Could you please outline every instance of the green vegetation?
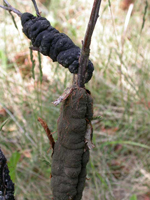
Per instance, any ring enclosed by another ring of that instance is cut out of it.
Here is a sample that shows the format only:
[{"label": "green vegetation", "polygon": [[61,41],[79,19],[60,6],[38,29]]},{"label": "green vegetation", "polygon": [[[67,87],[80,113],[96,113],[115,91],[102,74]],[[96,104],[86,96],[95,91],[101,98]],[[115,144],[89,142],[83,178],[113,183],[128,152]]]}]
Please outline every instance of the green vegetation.
[{"label": "green vegetation", "polygon": [[[150,186],[150,78],[150,41],[149,37],[150,29],[150,9],[147,1],[136,0],[133,7],[132,15],[128,18],[126,18],[128,10],[122,10],[120,6],[121,0],[108,1],[104,0],[102,2],[100,16],[92,39],[90,59],[95,63],[95,72],[92,80],[87,84],[87,88],[91,91],[94,99],[94,118],[92,122],[94,129],[93,142],[95,147],[91,152],[91,157],[88,166],[88,178],[85,189],[83,200],[144,200],[150,196],[149,190]],[[41,62],[37,52],[33,52],[33,60],[35,60],[35,67],[34,69],[35,79],[32,78],[32,63],[30,60],[29,42],[22,33],[21,29],[20,19],[14,15],[18,30],[15,27],[11,17],[8,12],[1,10],[0,25],[0,111],[0,146],[10,162],[10,170],[14,177],[16,188],[15,194],[19,200],[27,199],[46,200],[51,199],[50,183],[51,161],[52,150],[50,150],[49,142],[43,129],[37,120],[38,116],[46,121],[56,140],[57,137],[57,122],[60,106],[56,107],[51,103],[64,91],[66,87],[71,85],[72,77],[67,70],[57,64],[52,62],[48,57],[41,56]],[[51,0],[48,5],[48,1],[40,1],[45,3],[39,7],[44,17],[45,15],[60,32],[64,32],[68,35],[80,46],[83,39],[91,8],[92,0],[63,0],[59,1]],[[31,2],[27,1],[10,0],[9,2],[22,12],[29,11],[27,12],[35,13]],[[40,69],[41,65],[43,70],[43,76]]]}]

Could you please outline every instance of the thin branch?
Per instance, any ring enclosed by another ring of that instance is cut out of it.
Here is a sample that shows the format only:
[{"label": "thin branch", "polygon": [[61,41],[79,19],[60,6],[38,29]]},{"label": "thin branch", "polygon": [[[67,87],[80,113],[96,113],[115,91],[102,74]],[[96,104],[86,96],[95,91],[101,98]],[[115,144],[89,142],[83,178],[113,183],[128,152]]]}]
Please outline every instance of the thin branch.
[{"label": "thin branch", "polygon": [[39,18],[41,15],[38,8],[36,1],[37,0],[32,0],[34,7],[36,11],[36,14]]},{"label": "thin branch", "polygon": [[29,48],[33,51],[38,51],[39,53],[39,47],[30,46]]},{"label": "thin branch", "polygon": [[9,4],[7,0],[3,0],[3,2],[4,6],[11,7],[11,5]]},{"label": "thin branch", "polygon": [[84,87],[86,68],[87,68],[88,62],[90,51],[91,38],[96,24],[97,20],[99,16],[99,11],[101,3],[101,0],[94,0],[93,7],[91,13],[91,14],[88,25],[84,39],[81,52],[80,58],[79,60],[80,62],[78,76],[78,86],[80,87]]},{"label": "thin branch", "polygon": [[[14,8],[9,4],[7,0],[3,0],[6,5],[7,6],[0,5],[0,7],[6,10],[11,11],[15,13],[20,17],[21,17],[22,13],[18,10]],[[32,0],[34,7],[36,11],[36,13],[38,17],[41,16],[39,10],[37,6],[37,4],[35,0]]]},{"label": "thin branch", "polygon": [[3,1],[7,6],[11,6],[8,2],[7,0],[3,0]]},{"label": "thin branch", "polygon": [[0,7],[11,12],[11,11],[15,13],[20,17],[21,17],[22,13],[18,10],[12,7],[7,1],[8,0],[4,0],[4,2],[6,6],[0,5]]},{"label": "thin branch", "polygon": [[20,17],[21,17],[22,13],[18,10],[10,6],[6,7],[8,6],[4,6],[0,5],[0,7],[11,12],[11,11],[15,13]]}]

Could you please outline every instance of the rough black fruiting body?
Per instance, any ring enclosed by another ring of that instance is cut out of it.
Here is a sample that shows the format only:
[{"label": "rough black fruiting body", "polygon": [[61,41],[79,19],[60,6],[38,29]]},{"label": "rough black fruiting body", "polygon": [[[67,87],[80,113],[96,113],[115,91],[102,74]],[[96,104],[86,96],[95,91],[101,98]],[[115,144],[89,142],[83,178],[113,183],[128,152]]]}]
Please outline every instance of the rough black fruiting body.
[{"label": "rough black fruiting body", "polygon": [[85,143],[85,135],[87,127],[87,121],[91,121],[93,114],[93,103],[91,95],[83,88],[74,88],[70,95],[63,103],[60,116],[58,120],[58,139],[55,144],[53,157],[52,162],[52,175],[51,184],[54,200],[81,200],[86,178],[86,165],[89,159],[89,151]]},{"label": "rough black fruiting body", "polygon": [[4,167],[6,163],[6,159],[1,150],[0,148],[0,200],[3,199],[4,193],[4,187],[5,189],[4,180]]},{"label": "rough black fruiting body", "polygon": [[0,200],[15,200],[14,195],[14,185],[10,178],[9,174],[9,170],[6,162],[7,161],[2,151],[1,150],[0,148]]},{"label": "rough black fruiting body", "polygon": [[15,200],[14,195],[14,184],[11,179],[9,175],[9,170],[7,165],[5,165],[4,170],[4,175],[5,189],[6,189],[5,194],[5,199],[8,200]]},{"label": "rough black fruiting body", "polygon": [[[29,13],[23,13],[21,17],[21,20],[24,34],[32,41],[33,46],[39,48],[39,50],[42,54],[50,57],[54,62],[56,61],[60,64],[66,68],[68,68],[70,72],[75,74],[78,72],[79,62],[80,52],[80,48],[76,46],[70,38],[65,34],[60,32],[51,26],[49,21],[45,18],[41,17],[36,17]],[[89,60],[85,77],[85,83],[89,81],[91,79],[93,72],[94,68],[92,62]]]}]

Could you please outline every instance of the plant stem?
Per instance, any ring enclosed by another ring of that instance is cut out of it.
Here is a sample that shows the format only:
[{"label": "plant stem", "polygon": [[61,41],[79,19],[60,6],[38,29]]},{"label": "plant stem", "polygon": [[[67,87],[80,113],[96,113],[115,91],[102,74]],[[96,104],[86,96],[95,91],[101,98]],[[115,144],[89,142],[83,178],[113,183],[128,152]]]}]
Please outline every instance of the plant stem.
[{"label": "plant stem", "polygon": [[7,6],[4,6],[0,5],[0,7],[6,10],[11,11],[15,13],[20,17],[21,17],[22,13],[18,10],[14,8],[9,4],[8,4],[5,2]]},{"label": "plant stem", "polygon": [[39,18],[41,16],[37,5],[36,0],[32,0],[34,7],[36,11],[36,14]]},{"label": "plant stem", "polygon": [[94,1],[90,17],[87,29],[85,35],[84,40],[82,46],[81,54],[79,60],[79,66],[78,77],[78,81],[77,83],[79,87],[84,87],[86,69],[88,64],[89,57],[90,51],[91,38],[96,24],[97,20],[99,16],[99,11],[101,3],[101,0],[94,0]]}]

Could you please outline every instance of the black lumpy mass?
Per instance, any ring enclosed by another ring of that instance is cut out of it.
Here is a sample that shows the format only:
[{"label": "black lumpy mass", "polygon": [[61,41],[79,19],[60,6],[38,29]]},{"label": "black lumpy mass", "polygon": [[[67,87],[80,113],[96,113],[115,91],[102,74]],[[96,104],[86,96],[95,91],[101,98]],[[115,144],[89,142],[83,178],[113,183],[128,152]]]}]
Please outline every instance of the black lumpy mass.
[{"label": "black lumpy mass", "polygon": [[[21,17],[21,20],[24,34],[32,41],[33,46],[38,48],[41,53],[46,56],[49,56],[53,61],[54,62],[56,61],[64,67],[69,69],[70,72],[76,74],[78,73],[79,64],[79,60],[81,49],[73,43],[73,41],[65,34],[60,32],[51,26],[50,22],[45,18],[43,17],[36,17],[29,13],[23,13]],[[86,83],[91,79],[94,69],[93,63],[89,60],[86,73],[85,76],[85,83]]]}]

